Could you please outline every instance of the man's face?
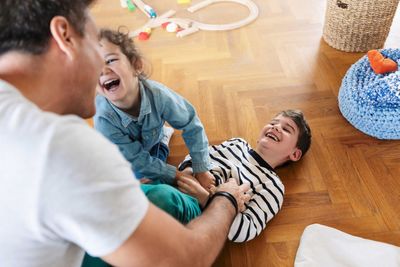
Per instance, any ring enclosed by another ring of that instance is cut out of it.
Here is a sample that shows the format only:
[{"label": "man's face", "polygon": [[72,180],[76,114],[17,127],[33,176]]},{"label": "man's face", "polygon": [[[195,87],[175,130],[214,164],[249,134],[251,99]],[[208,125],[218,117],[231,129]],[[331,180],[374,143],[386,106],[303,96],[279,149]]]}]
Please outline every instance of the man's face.
[{"label": "man's face", "polygon": [[273,153],[275,157],[282,158],[283,161],[290,160],[299,160],[292,157],[293,153],[297,150],[296,145],[298,140],[299,134],[299,130],[295,122],[291,119],[282,115],[279,115],[273,119],[266,125],[262,129],[259,136],[257,144],[257,151],[263,154],[266,153]]},{"label": "man's face", "polygon": [[80,47],[75,70],[74,77],[70,73],[65,75],[71,75],[73,80],[73,85],[76,90],[74,93],[75,97],[75,103],[70,103],[76,105],[76,110],[74,113],[84,118],[87,118],[93,116],[95,112],[95,107],[94,103],[97,80],[100,74],[103,63],[99,49],[100,49],[98,37],[98,31],[94,22],[90,16],[88,16],[85,28],[85,32],[83,38],[81,38],[79,43]]}]

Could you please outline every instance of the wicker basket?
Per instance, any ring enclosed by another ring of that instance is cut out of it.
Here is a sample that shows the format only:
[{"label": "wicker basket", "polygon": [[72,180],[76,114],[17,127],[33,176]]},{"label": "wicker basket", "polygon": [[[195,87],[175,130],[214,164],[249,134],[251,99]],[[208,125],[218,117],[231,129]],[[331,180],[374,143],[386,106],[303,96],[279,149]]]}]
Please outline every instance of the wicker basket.
[{"label": "wicker basket", "polygon": [[327,6],[323,36],[324,40],[331,46],[337,49],[349,52],[363,52],[374,49],[382,48],[388,35],[399,1],[400,0],[327,0]]}]

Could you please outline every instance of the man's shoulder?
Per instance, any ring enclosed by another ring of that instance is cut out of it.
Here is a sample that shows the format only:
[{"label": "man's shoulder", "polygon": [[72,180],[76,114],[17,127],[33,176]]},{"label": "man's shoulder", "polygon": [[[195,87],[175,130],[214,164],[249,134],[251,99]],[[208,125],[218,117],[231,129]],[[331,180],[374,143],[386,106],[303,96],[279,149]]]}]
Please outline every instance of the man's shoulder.
[{"label": "man's shoulder", "polygon": [[0,79],[0,88],[1,92],[10,91],[18,91],[17,88],[16,88],[11,84],[4,80]]},{"label": "man's shoulder", "polygon": [[73,115],[61,115],[51,112],[44,111],[23,96],[18,90],[10,85],[4,83],[0,80],[1,93],[4,93],[4,97],[0,97],[0,110],[3,115],[0,121],[3,131],[15,134],[16,135],[29,133],[29,137],[35,137],[35,135],[39,136],[39,139],[44,139],[52,136],[52,134],[56,133],[55,129],[63,128],[62,132],[71,126],[76,127],[80,127],[87,124],[85,121],[77,116]]},{"label": "man's shoulder", "polygon": [[60,145],[68,147],[70,143],[75,145],[73,146],[77,146],[81,145],[84,146],[86,150],[89,149],[94,148],[98,145],[108,145],[108,141],[98,132],[92,128],[82,119],[74,115],[69,115],[65,116],[61,116],[53,121],[52,125],[54,133],[52,137],[61,141],[57,142]]}]

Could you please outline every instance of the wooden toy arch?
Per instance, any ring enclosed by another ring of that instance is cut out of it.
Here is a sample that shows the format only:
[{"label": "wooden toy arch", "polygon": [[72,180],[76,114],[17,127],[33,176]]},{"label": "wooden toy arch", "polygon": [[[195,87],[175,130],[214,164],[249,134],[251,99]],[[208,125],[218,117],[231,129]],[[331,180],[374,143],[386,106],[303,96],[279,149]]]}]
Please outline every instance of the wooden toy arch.
[{"label": "wooden toy arch", "polygon": [[[189,7],[187,10],[192,13],[193,13],[212,4],[222,2],[231,2],[243,5],[249,9],[249,15],[245,18],[239,21],[231,23],[221,24],[209,24],[196,21],[191,19],[175,18],[171,17],[177,13],[173,10],[170,10],[164,13],[160,16],[155,17],[151,18],[147,23],[140,28],[136,30],[129,33],[129,37],[134,37],[138,35],[142,32],[149,28],[155,28],[161,26],[163,23],[170,22],[177,24],[182,30],[177,32],[177,37],[183,37],[187,35],[191,34],[200,30],[215,31],[233,30],[244,26],[250,23],[255,20],[258,16],[259,12],[257,5],[253,1],[249,0],[205,0]],[[132,0],[133,3],[143,12],[150,17],[148,12],[149,6],[145,5],[141,0]]]}]

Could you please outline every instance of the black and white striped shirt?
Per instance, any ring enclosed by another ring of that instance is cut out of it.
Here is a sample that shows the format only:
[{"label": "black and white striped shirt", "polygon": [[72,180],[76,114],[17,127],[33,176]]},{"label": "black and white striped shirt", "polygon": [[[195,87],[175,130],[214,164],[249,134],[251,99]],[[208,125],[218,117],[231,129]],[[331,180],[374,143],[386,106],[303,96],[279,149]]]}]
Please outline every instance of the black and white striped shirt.
[{"label": "black and white striped shirt", "polygon": [[[272,219],[282,207],[284,190],[284,186],[280,179],[273,169],[250,146],[246,141],[240,138],[235,138],[226,141],[219,145],[210,146],[210,156],[212,168],[210,172],[215,176],[217,185],[225,182],[230,178],[235,178],[239,184],[247,183],[251,185],[248,193],[252,197],[246,206],[246,210],[238,214],[232,223],[228,237],[230,241],[239,242],[243,242],[251,240],[261,233],[266,226],[266,223]],[[182,163],[180,169],[184,166],[190,165],[191,157],[188,155]]]}]

